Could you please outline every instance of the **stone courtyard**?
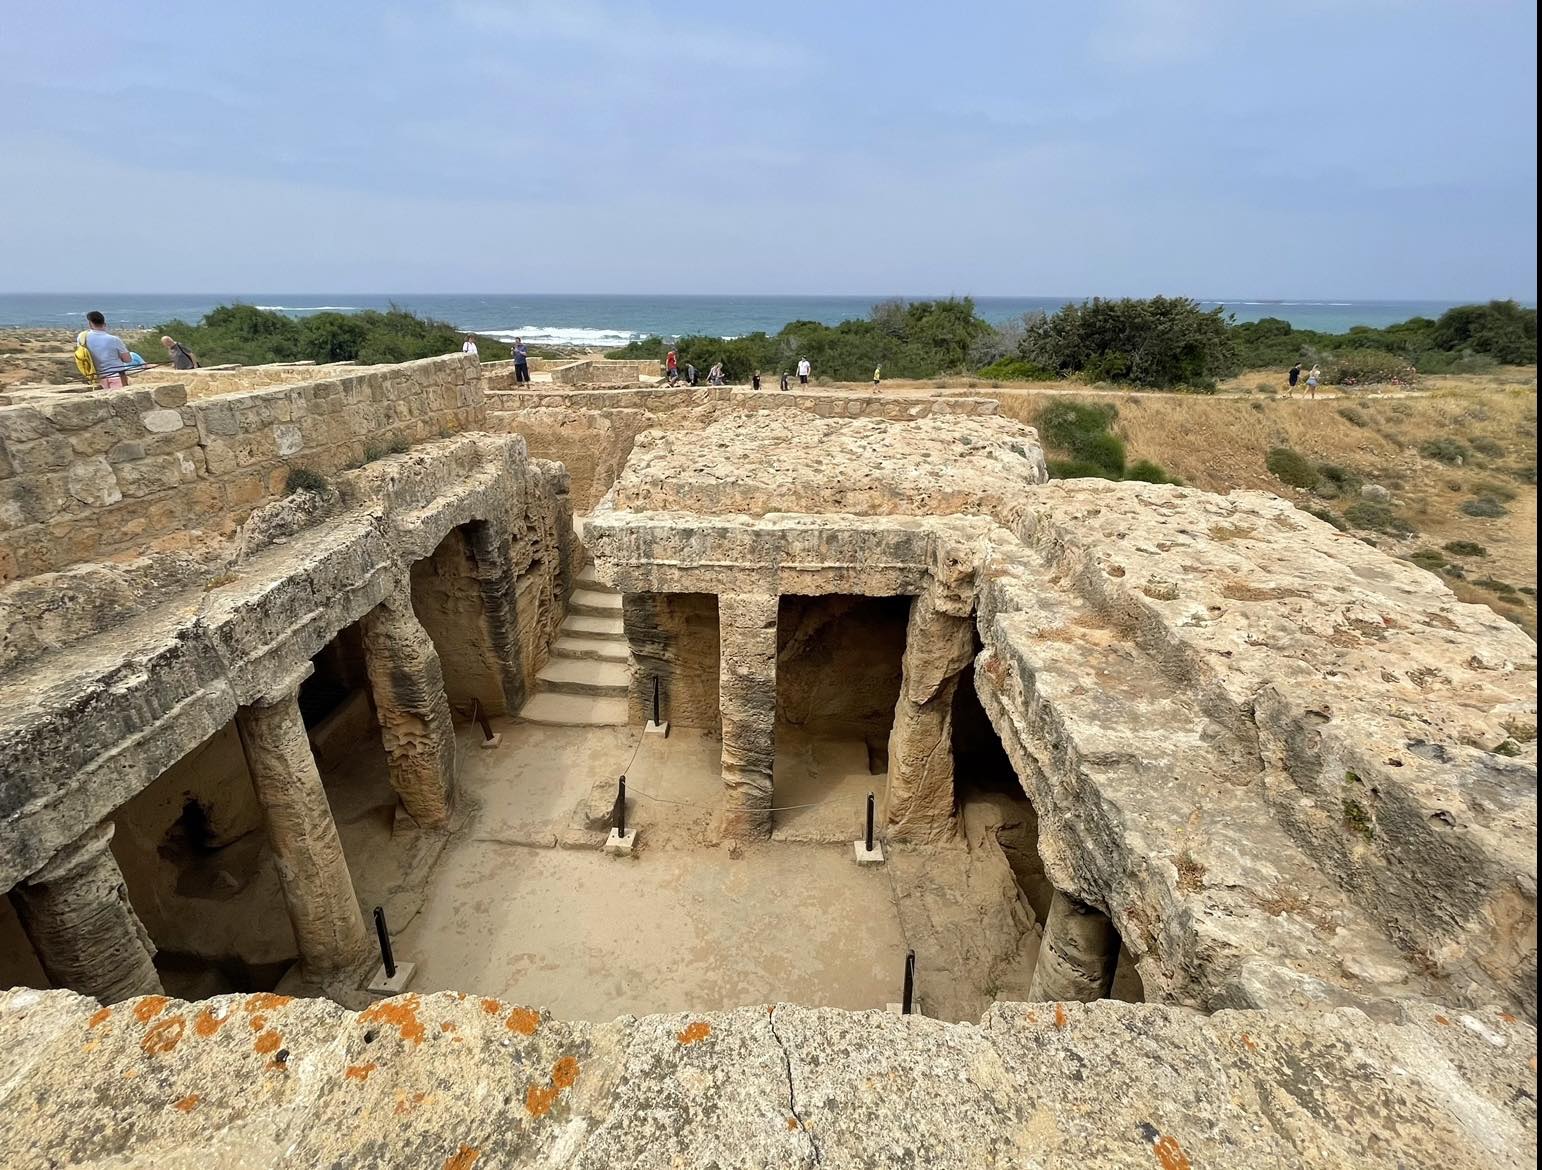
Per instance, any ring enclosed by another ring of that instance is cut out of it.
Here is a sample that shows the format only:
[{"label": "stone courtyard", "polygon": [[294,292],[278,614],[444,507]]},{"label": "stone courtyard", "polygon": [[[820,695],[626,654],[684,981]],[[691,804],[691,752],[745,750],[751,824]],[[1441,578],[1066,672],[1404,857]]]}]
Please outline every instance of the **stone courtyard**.
[{"label": "stone courtyard", "polygon": [[[1458,602],[1440,580],[1268,495],[1048,477],[1036,434],[981,397],[582,388],[567,377],[522,390],[461,355],[393,366],[329,367],[207,386],[18,393],[0,403],[0,987],[0,1166],[789,1166],[1533,1166],[1536,1146],[1536,654],[1529,637],[1485,608]],[[395,997],[375,992],[377,906],[412,981]],[[623,775],[626,838],[612,843]]]}]

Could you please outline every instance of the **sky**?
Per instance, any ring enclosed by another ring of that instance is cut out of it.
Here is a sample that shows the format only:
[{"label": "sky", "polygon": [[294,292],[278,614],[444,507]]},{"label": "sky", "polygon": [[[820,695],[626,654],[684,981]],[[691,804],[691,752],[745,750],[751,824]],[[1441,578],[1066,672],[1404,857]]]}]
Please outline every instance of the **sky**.
[{"label": "sky", "polygon": [[0,291],[642,293],[1121,295],[1374,299],[1537,297],[1537,5],[1506,0],[927,0],[788,0],[754,5],[701,0],[352,0],[100,3],[87,9],[43,0],[0,0]]}]

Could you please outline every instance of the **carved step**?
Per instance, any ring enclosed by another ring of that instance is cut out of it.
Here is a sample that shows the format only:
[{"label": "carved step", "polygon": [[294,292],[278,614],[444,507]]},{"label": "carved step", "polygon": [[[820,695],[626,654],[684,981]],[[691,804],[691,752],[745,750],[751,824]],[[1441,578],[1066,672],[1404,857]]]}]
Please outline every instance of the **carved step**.
[{"label": "carved step", "polygon": [[628,720],[627,699],[567,694],[543,691],[531,697],[520,711],[519,718],[528,723],[559,726],[624,726]]},{"label": "carved step", "polygon": [[621,611],[622,598],[620,594],[599,592],[587,589],[578,589],[572,595],[568,604],[568,613],[573,614],[582,614],[605,617],[619,615]]},{"label": "carved step", "polygon": [[624,631],[621,617],[604,617],[581,614],[569,614],[564,620],[560,628],[560,634],[580,638],[605,639],[616,641],[624,641]]},{"label": "carved step", "polygon": [[598,660],[552,659],[538,672],[537,677],[547,690],[563,693],[625,698],[628,690],[630,672],[625,664]]},{"label": "carved step", "polygon": [[577,588],[586,590],[616,594],[617,590],[612,586],[598,579],[593,562],[589,561],[579,572],[575,578],[575,584]]},{"label": "carved step", "polygon": [[630,651],[625,641],[614,641],[597,638],[578,638],[560,635],[552,642],[551,653],[553,658],[581,660],[586,659],[596,659],[611,662],[627,663]]}]

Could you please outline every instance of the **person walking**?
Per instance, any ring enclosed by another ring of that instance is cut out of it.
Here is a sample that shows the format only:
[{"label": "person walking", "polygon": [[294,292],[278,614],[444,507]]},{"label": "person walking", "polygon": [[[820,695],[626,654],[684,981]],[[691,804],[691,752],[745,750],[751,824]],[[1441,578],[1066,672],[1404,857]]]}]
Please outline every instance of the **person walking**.
[{"label": "person walking", "polygon": [[881,380],[881,363],[877,366],[875,366],[872,377],[872,384],[875,388],[879,387]]},{"label": "person walking", "polygon": [[531,381],[528,363],[528,350],[520,337],[516,337],[512,350],[515,370],[515,379],[517,384],[529,383]]},{"label": "person walking", "polygon": [[724,374],[721,362],[717,362],[710,368],[708,379],[709,385],[717,386],[721,386],[725,384]]},{"label": "person walking", "polygon": [[468,333],[465,338],[462,348],[462,353],[474,356],[478,356],[478,348],[475,341],[475,335]]},{"label": "person walking", "polygon": [[671,386],[676,385],[679,375],[677,351],[672,346],[668,352],[665,360],[666,378],[667,383]]},{"label": "person walking", "polygon": [[195,356],[183,345],[169,336],[162,336],[161,342],[166,349],[174,369],[181,370],[189,370],[198,368],[198,363]]},{"label": "person walking", "polygon": [[1294,391],[1298,384],[1301,374],[1301,363],[1297,362],[1290,369],[1288,373],[1288,385],[1286,397],[1292,397]]},{"label": "person walking", "polygon": [[761,388],[761,371],[755,370],[752,374],[752,391],[759,392]]},{"label": "person walking", "polygon": [[698,383],[698,373],[693,363],[688,361],[686,364],[685,377],[686,384],[691,387],[695,387]]},{"label": "person walking", "polygon": [[77,336],[77,346],[83,346],[89,351],[100,387],[104,389],[125,388],[128,384],[126,373],[131,361],[130,351],[119,337],[107,331],[105,317],[100,311],[93,310],[86,314],[88,329]]},{"label": "person walking", "polygon": [[789,375],[787,371],[783,370],[780,374],[779,390],[784,392],[789,389]]},{"label": "person walking", "polygon": [[800,359],[797,365],[797,374],[801,385],[807,385],[811,374],[811,362],[805,357]]},{"label": "person walking", "polygon": [[1307,385],[1310,398],[1314,399],[1319,382],[1320,376],[1320,369],[1315,363],[1307,377]]}]

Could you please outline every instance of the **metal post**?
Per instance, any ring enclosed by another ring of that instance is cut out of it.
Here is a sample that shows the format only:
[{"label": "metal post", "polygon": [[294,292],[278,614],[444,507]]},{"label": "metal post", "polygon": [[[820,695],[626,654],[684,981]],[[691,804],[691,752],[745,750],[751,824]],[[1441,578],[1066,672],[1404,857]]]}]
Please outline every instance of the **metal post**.
[{"label": "metal post", "polygon": [[660,687],[658,675],[654,674],[652,678],[653,685],[652,696],[652,721],[655,727],[661,727],[660,710]]},{"label": "metal post", "polygon": [[905,1015],[913,1014],[915,959],[915,952],[911,950],[907,952],[905,965],[902,998],[901,1013]]},{"label": "metal post", "polygon": [[613,827],[619,837],[625,837],[626,831],[625,809],[626,799],[626,776],[621,775],[618,782],[618,792],[613,811]]},{"label": "metal post", "polygon": [[871,854],[874,848],[875,795],[869,792],[867,799],[865,845],[866,851]]},{"label": "metal post", "polygon": [[490,742],[495,738],[488,718],[481,710],[479,700],[474,700],[473,717],[480,727],[484,736],[484,742]]},{"label": "metal post", "polygon": [[383,908],[378,906],[374,908],[373,915],[382,963],[387,978],[393,978],[397,970],[393,954],[387,925]]}]

